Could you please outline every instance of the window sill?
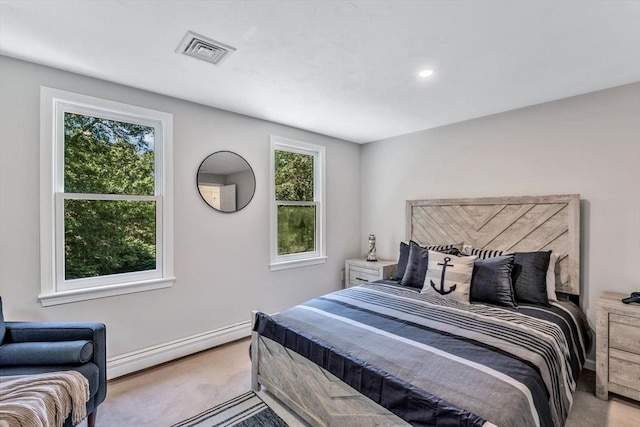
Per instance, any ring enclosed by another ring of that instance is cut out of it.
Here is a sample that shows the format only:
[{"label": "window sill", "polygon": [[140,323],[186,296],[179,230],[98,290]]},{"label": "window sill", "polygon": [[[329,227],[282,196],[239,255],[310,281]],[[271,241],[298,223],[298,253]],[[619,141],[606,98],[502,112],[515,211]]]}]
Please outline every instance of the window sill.
[{"label": "window sill", "polygon": [[327,258],[326,256],[318,256],[320,257],[309,258],[294,260],[274,262],[269,265],[271,271],[277,271],[286,269],[295,268],[313,265],[321,264],[326,262]]},{"label": "window sill", "polygon": [[37,297],[43,307],[57,305],[121,295],[171,287],[175,281],[175,277],[168,277],[166,278],[155,279],[136,282],[122,283],[91,288],[76,289],[45,294],[41,294]]}]

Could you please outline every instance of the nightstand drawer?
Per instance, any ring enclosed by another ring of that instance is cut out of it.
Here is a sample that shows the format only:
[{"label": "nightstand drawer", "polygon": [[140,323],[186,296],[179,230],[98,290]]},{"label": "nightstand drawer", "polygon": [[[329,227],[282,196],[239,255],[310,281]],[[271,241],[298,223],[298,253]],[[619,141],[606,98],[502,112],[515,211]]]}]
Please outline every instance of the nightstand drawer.
[{"label": "nightstand drawer", "polygon": [[375,281],[380,279],[378,271],[356,267],[357,266],[351,266],[349,273],[349,282],[352,284],[360,284]]},{"label": "nightstand drawer", "polygon": [[397,263],[395,261],[381,260],[380,259],[376,262],[370,262],[362,258],[353,258],[345,260],[345,287],[350,287],[376,281],[394,276]]},{"label": "nightstand drawer", "polygon": [[640,391],[640,355],[613,349],[611,349],[609,355],[609,382],[623,386],[635,390]]},{"label": "nightstand drawer", "polygon": [[640,318],[638,318],[611,313],[609,319],[610,323],[609,330],[609,344],[610,348],[617,349],[637,354],[640,354]]},{"label": "nightstand drawer", "polygon": [[350,267],[350,271],[370,275],[378,276],[379,274],[379,269],[375,267],[375,266],[371,268],[363,266],[357,265],[353,265]]}]

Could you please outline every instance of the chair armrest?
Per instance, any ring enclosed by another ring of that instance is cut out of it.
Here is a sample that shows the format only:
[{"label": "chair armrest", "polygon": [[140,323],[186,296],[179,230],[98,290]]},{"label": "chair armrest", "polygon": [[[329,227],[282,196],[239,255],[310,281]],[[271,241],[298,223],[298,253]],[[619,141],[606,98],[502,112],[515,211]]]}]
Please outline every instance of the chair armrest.
[{"label": "chair armrest", "polygon": [[102,338],[104,338],[105,326],[100,323],[53,322],[19,322],[5,321],[6,331],[5,342],[42,342],[65,341],[81,340],[98,341]]},{"label": "chair armrest", "polygon": [[76,340],[74,341],[36,342],[6,343],[0,346],[0,366],[23,366],[62,365],[82,365],[92,360],[94,343],[86,340]]},{"label": "chair armrest", "polygon": [[95,398],[98,403],[102,402],[106,396],[106,386],[107,382],[106,365],[106,329],[105,325],[101,323],[79,322],[25,322],[5,321],[6,333],[3,343],[36,342],[69,341],[82,340],[92,341],[94,345],[93,357],[92,362],[98,366],[99,370],[99,382],[100,386]]}]

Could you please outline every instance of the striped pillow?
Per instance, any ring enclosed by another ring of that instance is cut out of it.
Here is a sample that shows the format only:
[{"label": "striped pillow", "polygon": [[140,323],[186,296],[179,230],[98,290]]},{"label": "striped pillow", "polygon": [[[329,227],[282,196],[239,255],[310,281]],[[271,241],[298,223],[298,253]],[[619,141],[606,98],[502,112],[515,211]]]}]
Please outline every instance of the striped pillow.
[{"label": "striped pillow", "polygon": [[428,245],[424,246],[425,249],[438,252],[449,254],[458,255],[462,254],[463,243],[455,243],[457,244],[439,245]]},{"label": "striped pillow", "polygon": [[472,247],[469,247],[466,254],[469,255],[474,255],[481,259],[485,259],[505,255],[509,253],[501,250],[484,249],[480,249]]}]

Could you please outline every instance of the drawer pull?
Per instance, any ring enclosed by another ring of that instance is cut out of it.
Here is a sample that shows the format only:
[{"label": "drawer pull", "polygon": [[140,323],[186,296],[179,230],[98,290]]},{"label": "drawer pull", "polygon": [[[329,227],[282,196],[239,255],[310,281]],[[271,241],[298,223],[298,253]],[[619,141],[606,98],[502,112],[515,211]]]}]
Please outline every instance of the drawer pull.
[{"label": "drawer pull", "polygon": [[366,279],[364,279],[356,277],[355,279],[359,281],[368,282],[368,280]]}]

